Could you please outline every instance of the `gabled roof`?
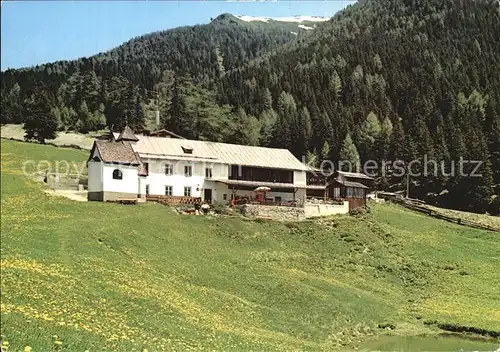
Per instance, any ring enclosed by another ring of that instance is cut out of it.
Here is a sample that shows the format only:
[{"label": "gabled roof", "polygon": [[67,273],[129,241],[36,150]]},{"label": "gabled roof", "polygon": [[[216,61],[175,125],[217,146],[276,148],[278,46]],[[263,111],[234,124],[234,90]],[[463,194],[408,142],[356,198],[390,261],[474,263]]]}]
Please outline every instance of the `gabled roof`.
[{"label": "gabled roof", "polygon": [[340,171],[337,171],[338,174],[348,178],[356,178],[360,179],[373,180],[373,178],[365,174],[361,173],[344,172],[339,170]]},{"label": "gabled roof", "polygon": [[[308,170],[307,166],[300,161],[287,149],[281,149],[231,144],[207,141],[192,140],[146,136],[139,136],[139,141],[133,145],[134,150],[139,153],[141,158],[202,161],[208,162],[277,169],[298,170],[304,171]],[[182,150],[187,147],[193,149],[192,154],[187,154]]]},{"label": "gabled roof", "polygon": [[102,161],[106,163],[118,163],[122,164],[139,165],[141,161],[134,151],[130,143],[122,141],[118,142],[110,141],[103,141],[95,140],[90,155],[89,162],[96,149],[98,150],[100,156]]},{"label": "gabled roof", "polygon": [[346,187],[361,188],[365,189],[369,189],[370,188],[366,186],[361,183],[357,182],[347,181],[337,180],[337,179],[332,182],[333,183],[337,183],[342,185]]},{"label": "gabled roof", "polygon": [[132,129],[127,125],[126,125],[124,129],[120,134],[116,140],[119,141],[137,141],[139,140],[135,135]]}]

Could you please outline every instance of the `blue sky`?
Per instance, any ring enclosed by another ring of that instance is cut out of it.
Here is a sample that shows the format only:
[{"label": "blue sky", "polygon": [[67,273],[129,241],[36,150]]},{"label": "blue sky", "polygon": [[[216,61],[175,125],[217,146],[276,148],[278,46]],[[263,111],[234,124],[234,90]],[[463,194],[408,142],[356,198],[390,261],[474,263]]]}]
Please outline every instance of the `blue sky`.
[{"label": "blue sky", "polygon": [[279,17],[299,15],[331,16],[344,7],[354,2],[349,0],[325,1],[278,1],[272,2],[210,1],[30,1],[8,1],[2,1],[1,16],[1,69],[26,67],[58,60],[68,60],[91,55],[108,50],[136,36],[159,30],[163,30],[185,25],[208,23],[211,18],[225,12],[242,15]]}]

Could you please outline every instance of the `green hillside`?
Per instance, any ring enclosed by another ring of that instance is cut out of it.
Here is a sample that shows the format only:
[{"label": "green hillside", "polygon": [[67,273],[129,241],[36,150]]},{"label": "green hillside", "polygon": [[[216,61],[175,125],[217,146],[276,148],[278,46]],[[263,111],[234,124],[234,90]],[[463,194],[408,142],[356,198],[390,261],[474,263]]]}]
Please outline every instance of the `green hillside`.
[{"label": "green hillside", "polygon": [[[21,168],[25,160],[63,160],[83,162],[88,155],[81,151],[1,140],[1,203],[1,297],[2,339],[9,342],[10,351],[22,351],[28,344],[35,351],[101,351],[220,350],[336,350],[357,347],[380,334],[411,335],[438,331],[423,322],[433,321],[500,331],[500,304],[498,300],[500,237],[495,233],[470,229],[413,213],[391,205],[374,207],[372,213],[359,218],[342,216],[312,222],[292,223],[178,215],[166,207],[153,204],[126,206],[104,203],[82,203],[44,195],[39,184],[22,177]],[[396,326],[394,330],[379,329],[379,324]]]}]

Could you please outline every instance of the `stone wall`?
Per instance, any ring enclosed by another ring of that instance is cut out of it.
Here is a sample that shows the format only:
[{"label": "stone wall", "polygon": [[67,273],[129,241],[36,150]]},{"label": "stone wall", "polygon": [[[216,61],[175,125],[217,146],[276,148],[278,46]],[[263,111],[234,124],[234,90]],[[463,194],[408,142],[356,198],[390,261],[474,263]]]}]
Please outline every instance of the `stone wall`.
[{"label": "stone wall", "polygon": [[304,208],[305,216],[306,218],[326,216],[337,214],[345,214],[349,213],[349,202],[344,200],[343,204],[320,204],[322,203],[314,204],[305,204]]},{"label": "stone wall", "polygon": [[245,204],[246,205],[237,206],[241,211],[244,216],[256,218],[267,218],[280,221],[291,221],[304,220],[305,218],[304,208],[300,207],[271,206],[267,205],[263,205]]},{"label": "stone wall", "polygon": [[53,174],[50,174],[45,177],[44,181],[46,182],[49,187],[55,190],[65,190],[82,191],[87,188],[88,183],[88,179],[86,178],[73,176]]}]

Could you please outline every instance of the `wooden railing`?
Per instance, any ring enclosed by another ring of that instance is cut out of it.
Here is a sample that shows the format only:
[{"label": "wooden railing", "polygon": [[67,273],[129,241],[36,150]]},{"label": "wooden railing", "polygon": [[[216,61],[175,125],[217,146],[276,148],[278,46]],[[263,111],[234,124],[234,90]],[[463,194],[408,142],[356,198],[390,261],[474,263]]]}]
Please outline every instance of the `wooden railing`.
[{"label": "wooden railing", "polygon": [[147,201],[157,202],[158,203],[168,205],[194,204],[201,203],[201,199],[200,197],[178,196],[173,196],[153,195],[148,195],[146,198]]}]

